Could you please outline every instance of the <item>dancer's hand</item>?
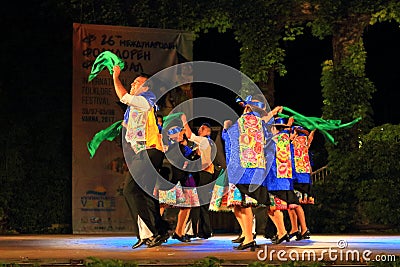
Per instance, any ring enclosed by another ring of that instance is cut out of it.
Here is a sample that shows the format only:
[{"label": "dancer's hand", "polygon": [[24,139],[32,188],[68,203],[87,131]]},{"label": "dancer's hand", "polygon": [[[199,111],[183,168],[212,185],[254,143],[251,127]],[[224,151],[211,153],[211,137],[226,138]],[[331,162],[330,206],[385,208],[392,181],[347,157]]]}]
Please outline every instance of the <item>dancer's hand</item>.
[{"label": "dancer's hand", "polygon": [[185,114],[183,113],[181,116],[181,119],[184,127],[187,123],[187,119]]},{"label": "dancer's hand", "polygon": [[232,121],[230,120],[225,120],[224,123],[224,129],[229,129],[227,128],[231,127],[232,123]]},{"label": "dancer's hand", "polygon": [[282,112],[283,111],[283,107],[282,106],[278,106],[274,108],[271,112],[273,116],[277,115],[277,114]]},{"label": "dancer's hand", "polygon": [[291,116],[288,120],[288,124],[287,122],[288,126],[292,126],[292,125],[294,122],[294,118],[292,117]]},{"label": "dancer's hand", "polygon": [[115,65],[113,68],[113,76],[114,78],[118,78],[120,76],[121,70],[119,65]]}]

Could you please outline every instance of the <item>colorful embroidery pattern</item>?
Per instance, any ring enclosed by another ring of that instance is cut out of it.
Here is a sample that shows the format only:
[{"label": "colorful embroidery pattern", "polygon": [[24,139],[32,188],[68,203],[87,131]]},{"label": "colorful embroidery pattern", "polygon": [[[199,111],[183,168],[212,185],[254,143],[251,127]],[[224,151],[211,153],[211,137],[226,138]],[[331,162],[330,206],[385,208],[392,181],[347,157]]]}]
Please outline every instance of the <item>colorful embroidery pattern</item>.
[{"label": "colorful embroidery pattern", "polygon": [[169,190],[159,190],[158,195],[160,204],[175,205],[176,205],[177,201],[176,189],[175,187]]},{"label": "colorful embroidery pattern", "polygon": [[227,202],[228,195],[227,192],[227,187],[225,186],[218,185],[216,184],[213,189],[212,195],[209,208],[210,211],[217,211],[215,212],[224,211],[232,211],[232,208],[228,207]]},{"label": "colorful embroidery pattern", "polygon": [[237,189],[235,185],[230,183],[229,185],[228,196],[227,206],[242,206],[243,202],[242,196],[241,192]]},{"label": "colorful embroidery pattern", "polygon": [[298,136],[292,141],[294,152],[294,157],[295,169],[297,173],[311,173],[310,159],[309,158],[307,143],[307,136]]},{"label": "colorful embroidery pattern", "polygon": [[179,207],[196,207],[200,206],[200,203],[198,195],[197,190],[196,188],[184,188],[183,191],[185,201],[176,205]]},{"label": "colorful embroidery pattern", "polygon": [[276,144],[276,160],[277,178],[292,178],[292,165],[291,160],[290,143],[289,134],[285,133],[281,133],[274,136],[273,139]]},{"label": "colorful embroidery pattern", "polygon": [[158,197],[161,206],[185,207],[195,207],[200,205],[198,194],[196,188],[186,188],[181,186],[179,181],[174,187],[169,190],[159,190],[155,189],[154,195]]},{"label": "colorful embroidery pattern", "polygon": [[137,110],[131,109],[130,110],[129,118],[128,120],[126,136],[125,137],[128,143],[131,143],[132,148],[136,154],[142,150],[146,149],[145,140],[146,142],[146,135],[145,130],[147,119],[147,112],[138,112]]},{"label": "colorful embroidery pattern", "polygon": [[296,208],[299,205],[295,204],[289,204],[288,206],[287,202],[269,193],[270,203],[270,209],[273,210],[284,210]]},{"label": "colorful embroidery pattern", "polygon": [[262,120],[258,117],[252,114],[242,115],[238,120],[239,130],[239,151],[241,166],[244,168],[265,168],[265,157],[263,152],[264,146],[264,135],[262,125]]},{"label": "colorful embroidery pattern", "polygon": [[234,184],[230,183],[224,186],[219,185],[215,185],[212,194],[212,196],[209,208],[210,211],[232,211],[234,206],[241,206],[245,207],[250,206],[259,206],[257,200],[247,195],[244,195],[244,200],[241,193],[237,187]]}]

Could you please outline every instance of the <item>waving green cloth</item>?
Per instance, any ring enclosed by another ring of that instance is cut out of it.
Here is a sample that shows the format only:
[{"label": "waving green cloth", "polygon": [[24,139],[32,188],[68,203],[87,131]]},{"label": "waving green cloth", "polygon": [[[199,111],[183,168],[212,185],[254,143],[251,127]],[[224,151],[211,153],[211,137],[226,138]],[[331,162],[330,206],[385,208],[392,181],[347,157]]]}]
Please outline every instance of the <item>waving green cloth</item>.
[{"label": "waving green cloth", "polygon": [[[112,141],[121,133],[122,127],[122,123],[123,119],[114,123],[105,129],[102,130],[95,134],[95,135],[92,139],[92,140],[87,143],[87,147],[90,154],[90,158],[93,158],[98,148],[102,142],[106,140],[111,141]],[[163,126],[167,127],[169,123],[175,119],[180,119],[180,118],[183,113],[182,112],[178,112],[164,117],[163,121],[164,119]]]},{"label": "waving green cloth", "polygon": [[167,129],[168,125],[174,120],[179,120],[181,123],[181,115],[184,113],[182,112],[176,112],[178,113],[174,113],[163,117],[163,128]]},{"label": "waving green cloth", "polygon": [[334,140],[333,136],[328,133],[329,130],[334,130],[344,128],[349,128],[362,119],[361,117],[357,118],[350,122],[342,124],[340,120],[325,120],[321,118],[313,117],[307,117],[287,107],[283,107],[283,110],[293,115],[288,115],[280,113],[277,115],[284,118],[294,117],[295,123],[308,129],[311,130],[317,129],[321,131],[324,136],[331,142],[334,144],[338,143]]},{"label": "waving green cloth", "polygon": [[124,61],[119,58],[118,56],[113,53],[109,51],[104,51],[98,55],[93,64],[91,72],[88,78],[88,82],[94,79],[105,67],[107,67],[111,75],[113,74],[113,68],[115,65],[119,65],[122,70],[124,67]]},{"label": "waving green cloth", "polygon": [[112,141],[121,133],[122,127],[122,120],[121,120],[114,123],[110,126],[96,133],[92,140],[87,143],[87,147],[90,154],[90,158],[93,158],[94,155],[101,143],[105,140]]}]

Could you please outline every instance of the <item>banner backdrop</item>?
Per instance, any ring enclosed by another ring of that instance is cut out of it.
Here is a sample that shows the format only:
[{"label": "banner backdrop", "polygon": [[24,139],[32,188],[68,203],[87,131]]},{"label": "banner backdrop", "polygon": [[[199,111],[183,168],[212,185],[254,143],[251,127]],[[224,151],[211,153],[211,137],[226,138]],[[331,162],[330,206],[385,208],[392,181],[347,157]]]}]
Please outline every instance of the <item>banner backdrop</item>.
[{"label": "banner backdrop", "polygon": [[93,62],[100,53],[107,50],[112,52],[125,61],[125,68],[119,77],[129,92],[131,82],[141,73],[153,74],[169,66],[188,61],[192,61],[192,49],[194,37],[192,33],[172,30],[99,25],[90,25],[73,23],[73,55],[72,132],[72,213],[73,233],[104,233],[108,232],[135,233],[137,228],[132,220],[126,205],[122,192],[124,177],[129,174],[124,162],[122,149],[118,138],[111,142],[107,141],[103,142],[91,160],[86,144],[99,131],[122,119],[125,107],[120,104],[114,90],[112,77],[106,67],[93,81],[88,82],[88,78]]}]

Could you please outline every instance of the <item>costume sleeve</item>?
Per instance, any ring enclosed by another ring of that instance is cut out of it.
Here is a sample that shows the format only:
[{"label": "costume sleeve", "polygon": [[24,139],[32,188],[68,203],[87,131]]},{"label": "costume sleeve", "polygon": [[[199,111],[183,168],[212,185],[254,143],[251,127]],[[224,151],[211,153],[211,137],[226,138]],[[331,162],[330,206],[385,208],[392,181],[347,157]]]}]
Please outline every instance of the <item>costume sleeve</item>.
[{"label": "costume sleeve", "polygon": [[202,137],[198,136],[192,132],[191,136],[188,138],[188,140],[193,142],[197,144],[198,146],[200,142]]},{"label": "costume sleeve", "polygon": [[151,108],[150,104],[145,97],[141,96],[134,96],[127,93],[122,97],[120,101],[123,103],[133,107],[138,110],[142,111],[146,111],[150,109]]},{"label": "costume sleeve", "polygon": [[192,133],[189,139],[189,141],[191,141],[198,145],[201,154],[202,164],[204,165],[206,164],[207,166],[212,163],[211,156],[211,146],[209,141],[208,138],[200,136],[198,136],[193,133]]},{"label": "costume sleeve", "polygon": [[226,159],[226,163],[228,166],[230,158],[231,154],[231,145],[228,131],[225,128],[222,132],[221,138],[224,140],[224,146]]},{"label": "costume sleeve", "polygon": [[273,135],[271,131],[269,126],[272,124],[273,120],[271,122],[271,120],[267,123],[263,123],[264,138],[265,140],[264,149],[264,153],[266,161],[266,173],[268,173],[274,161],[275,157],[275,148],[276,150],[275,144],[273,140]]},{"label": "costume sleeve", "polygon": [[190,158],[189,157],[192,153],[193,152],[191,148],[188,146],[184,146],[184,148],[183,153],[186,158]]},{"label": "costume sleeve", "polygon": [[197,134],[192,133],[190,139],[189,137],[189,141],[191,141],[198,145],[200,150],[204,150],[208,147],[210,146],[208,139],[205,137],[195,135]]}]

